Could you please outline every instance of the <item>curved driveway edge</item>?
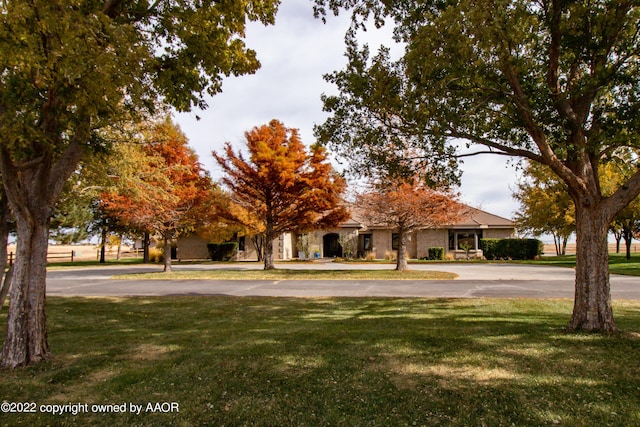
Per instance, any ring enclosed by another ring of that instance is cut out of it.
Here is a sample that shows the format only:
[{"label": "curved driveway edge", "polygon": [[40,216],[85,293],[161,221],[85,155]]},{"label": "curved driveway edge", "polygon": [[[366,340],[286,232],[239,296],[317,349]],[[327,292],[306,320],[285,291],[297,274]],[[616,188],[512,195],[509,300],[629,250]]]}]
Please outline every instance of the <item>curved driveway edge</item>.
[{"label": "curved driveway edge", "polygon": [[[433,270],[453,272],[459,275],[458,279],[449,281],[433,280],[291,280],[280,281],[260,280],[115,280],[110,277],[118,274],[159,271],[156,266],[129,266],[82,268],[71,270],[54,270],[47,273],[47,294],[51,296],[138,296],[193,295],[262,296],[291,297],[383,297],[494,298],[574,298],[574,270],[560,267],[507,264],[416,264],[409,267],[416,270]],[[611,275],[612,299],[640,299],[640,278],[631,276]],[[392,269],[390,264],[319,264],[280,264],[281,268],[296,269]],[[178,265],[175,270],[194,270],[227,268],[248,269],[261,268],[259,264],[204,265]]]}]

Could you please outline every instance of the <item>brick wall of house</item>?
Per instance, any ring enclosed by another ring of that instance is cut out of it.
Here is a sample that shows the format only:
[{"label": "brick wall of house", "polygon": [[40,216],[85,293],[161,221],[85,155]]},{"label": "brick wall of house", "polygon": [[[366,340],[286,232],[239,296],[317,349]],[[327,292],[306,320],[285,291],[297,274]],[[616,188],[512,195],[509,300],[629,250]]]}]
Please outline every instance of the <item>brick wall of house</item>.
[{"label": "brick wall of house", "polygon": [[373,249],[372,251],[375,255],[375,259],[384,259],[386,254],[391,254],[391,239],[390,234],[388,230],[371,230],[372,238],[372,243]]},{"label": "brick wall of house", "polygon": [[486,229],[484,230],[483,231],[483,238],[492,238],[499,239],[512,238],[513,236],[513,230],[505,229]]},{"label": "brick wall of house", "polygon": [[407,249],[409,256],[409,258],[416,258],[417,252],[418,239],[416,233],[411,233],[409,236],[409,240],[407,243]]},{"label": "brick wall of house", "polygon": [[191,235],[189,236],[183,236],[178,238],[177,247],[177,258],[180,260],[207,259],[209,258],[207,243],[201,238],[195,235]]},{"label": "brick wall of house", "polygon": [[441,247],[445,248],[445,252],[448,251],[448,230],[444,229],[434,229],[430,230],[421,230],[416,233],[417,247],[416,254],[416,258],[428,257],[428,249],[432,247]]},{"label": "brick wall of house", "polygon": [[[286,233],[278,238],[274,239],[273,244],[273,256],[275,260],[290,259],[292,254],[294,243],[292,239],[292,235],[290,233]],[[239,250],[235,259],[238,261],[257,261],[257,251],[253,239],[249,236],[245,237],[244,251]]]},{"label": "brick wall of house", "polygon": [[244,250],[238,250],[235,261],[253,261],[257,260],[257,254],[253,240],[247,235],[244,239]]},{"label": "brick wall of house", "polygon": [[[396,251],[392,249],[392,232],[389,230],[371,230],[372,237],[373,251],[377,259],[384,259],[395,255]],[[419,242],[414,232],[409,237],[407,244],[407,251],[410,258],[415,258],[418,250]]]}]

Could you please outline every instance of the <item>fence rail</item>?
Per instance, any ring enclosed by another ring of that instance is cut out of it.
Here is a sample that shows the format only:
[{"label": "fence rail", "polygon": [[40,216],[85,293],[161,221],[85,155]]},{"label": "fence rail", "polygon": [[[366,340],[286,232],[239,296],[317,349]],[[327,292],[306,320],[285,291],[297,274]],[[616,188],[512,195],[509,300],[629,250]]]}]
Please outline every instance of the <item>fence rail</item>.
[{"label": "fence rail", "polygon": [[[81,257],[78,251],[73,250],[71,251],[65,252],[47,253],[47,262],[65,261],[76,262],[81,260],[85,261],[89,259],[85,256]],[[143,249],[133,249],[135,250],[122,251],[119,258],[136,258],[141,257],[143,253]],[[14,252],[10,252],[7,256],[8,265],[12,266],[16,259],[16,255]],[[116,255],[109,251],[107,254],[109,259],[116,259]],[[96,252],[96,260],[100,260],[100,251],[99,248]]]}]

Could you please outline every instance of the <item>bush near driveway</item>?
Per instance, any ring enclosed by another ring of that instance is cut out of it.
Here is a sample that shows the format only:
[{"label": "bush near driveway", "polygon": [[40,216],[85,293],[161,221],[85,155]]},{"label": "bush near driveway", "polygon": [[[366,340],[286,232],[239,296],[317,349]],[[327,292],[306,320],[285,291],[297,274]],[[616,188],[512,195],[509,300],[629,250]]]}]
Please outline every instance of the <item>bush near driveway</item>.
[{"label": "bush near driveway", "polygon": [[480,244],[484,257],[489,260],[532,260],[541,255],[544,249],[544,245],[540,240],[534,239],[481,239]]}]

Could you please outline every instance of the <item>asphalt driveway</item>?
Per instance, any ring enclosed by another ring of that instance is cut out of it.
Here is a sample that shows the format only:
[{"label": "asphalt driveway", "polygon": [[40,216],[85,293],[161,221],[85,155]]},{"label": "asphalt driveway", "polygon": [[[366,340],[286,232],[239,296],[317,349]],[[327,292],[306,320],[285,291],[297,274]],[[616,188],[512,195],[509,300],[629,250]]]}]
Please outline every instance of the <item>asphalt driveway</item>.
[{"label": "asphalt driveway", "polygon": [[[128,266],[87,268],[49,271],[47,275],[47,294],[53,296],[135,296],[190,295],[267,296],[298,297],[324,297],[339,296],[362,297],[426,297],[471,298],[485,297],[504,298],[530,297],[535,298],[573,298],[575,273],[572,269],[557,267],[506,264],[416,264],[409,267],[416,270],[433,270],[453,272],[460,276],[455,280],[448,281],[398,280],[291,280],[282,281],[260,280],[114,280],[111,276],[127,273],[159,271],[159,266]],[[640,299],[640,278],[631,276],[611,275],[612,299]],[[280,267],[291,269],[393,269],[391,264],[346,264],[330,263],[296,264],[292,263]],[[226,265],[176,265],[175,270],[193,270],[227,268],[242,269],[260,269],[261,265],[254,263]]]}]

